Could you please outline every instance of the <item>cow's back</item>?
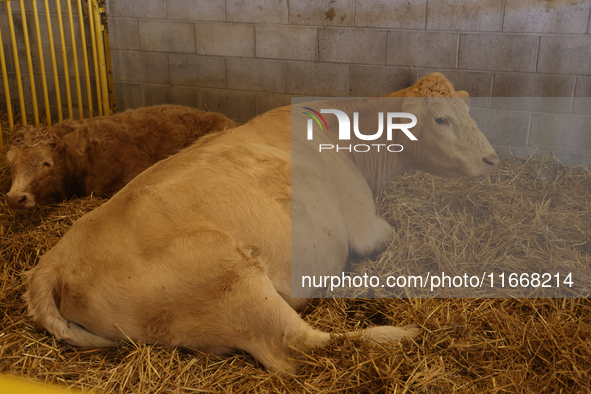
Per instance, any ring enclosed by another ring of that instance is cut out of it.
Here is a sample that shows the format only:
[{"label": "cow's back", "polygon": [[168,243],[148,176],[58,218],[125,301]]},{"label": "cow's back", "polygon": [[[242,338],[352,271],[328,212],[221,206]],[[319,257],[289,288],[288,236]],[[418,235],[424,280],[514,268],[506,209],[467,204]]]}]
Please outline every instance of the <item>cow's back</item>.
[{"label": "cow's back", "polygon": [[[171,240],[202,232],[219,231],[231,237],[243,251],[263,264],[277,289],[287,300],[290,296],[291,259],[303,270],[323,274],[333,271],[334,267],[324,262],[332,259],[340,264],[346,260],[348,233],[346,215],[360,209],[358,200],[351,207],[337,199],[359,192],[357,185],[341,182],[342,174],[329,172],[327,164],[310,162],[306,167],[305,184],[292,194],[291,163],[292,136],[289,125],[291,110],[287,107],[275,110],[238,128],[204,137],[178,154],[162,161],[144,171],[103,205],[80,219],[49,254],[68,249],[69,257],[59,264],[72,264],[71,269],[90,256],[108,256],[109,264],[120,267],[148,264],[163,264],[168,258],[173,266],[178,256],[170,248]],[[86,265],[88,270],[97,270],[87,275],[94,280],[109,271],[100,263]],[[292,245],[292,227],[296,232],[296,244]],[[373,209],[370,191],[366,188],[367,199]],[[326,180],[338,183],[338,188],[327,185]],[[85,244],[83,239],[92,239],[93,243]],[[294,210],[295,223],[290,219]],[[104,251],[104,245],[111,245]]]},{"label": "cow's back", "polygon": [[107,195],[115,193],[146,169],[161,160],[177,153],[205,135],[236,127],[237,123],[218,113],[211,113],[191,108],[174,105],[163,105],[130,110],[114,115],[85,120],[72,132],[63,137],[58,148],[64,171],[70,173],[73,180],[70,184],[75,185],[86,194]]},{"label": "cow's back", "polygon": [[127,145],[150,157],[155,161],[161,160],[194,142],[199,138],[212,132],[221,131],[238,126],[240,124],[218,113],[213,113],[176,105],[161,105],[130,110],[84,123],[83,127],[89,141],[109,145]]},{"label": "cow's back", "polygon": [[[170,249],[170,241],[187,235],[217,230],[235,239],[246,251],[262,261],[269,262],[269,269],[274,272],[274,265],[289,265],[290,233],[290,181],[289,130],[286,138],[276,137],[274,146],[266,142],[265,133],[244,132],[239,128],[224,133],[207,136],[178,154],[162,161],[142,173],[100,207],[80,219],[49,254],[67,249],[70,256],[61,262],[71,261],[72,267],[90,256],[109,256],[110,265],[128,269],[134,260],[139,264],[162,264],[169,257],[174,260],[176,255]],[[88,270],[97,270],[87,274],[89,278],[105,275],[101,263],[86,265]],[[85,247],[71,247],[83,242]],[[84,243],[83,239],[93,239],[91,243]],[[104,245],[110,245],[108,250],[104,250]]]}]

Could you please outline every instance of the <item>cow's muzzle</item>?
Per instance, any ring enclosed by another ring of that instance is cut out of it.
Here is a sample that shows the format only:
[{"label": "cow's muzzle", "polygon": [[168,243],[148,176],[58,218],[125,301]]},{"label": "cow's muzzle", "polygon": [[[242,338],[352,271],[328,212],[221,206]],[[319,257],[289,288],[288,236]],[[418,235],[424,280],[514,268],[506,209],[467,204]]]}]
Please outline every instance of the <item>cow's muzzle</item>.
[{"label": "cow's muzzle", "polygon": [[500,163],[500,160],[495,152],[487,157],[483,157],[482,160],[487,166],[490,170],[491,174]]},{"label": "cow's muzzle", "polygon": [[35,206],[35,197],[33,194],[25,192],[10,192],[6,194],[6,203],[11,209],[20,213],[30,209]]},{"label": "cow's muzzle", "polygon": [[471,177],[471,180],[475,181],[479,181],[485,179],[491,175],[500,164],[500,160],[496,153],[493,153],[481,159],[483,164],[481,172],[477,175]]}]

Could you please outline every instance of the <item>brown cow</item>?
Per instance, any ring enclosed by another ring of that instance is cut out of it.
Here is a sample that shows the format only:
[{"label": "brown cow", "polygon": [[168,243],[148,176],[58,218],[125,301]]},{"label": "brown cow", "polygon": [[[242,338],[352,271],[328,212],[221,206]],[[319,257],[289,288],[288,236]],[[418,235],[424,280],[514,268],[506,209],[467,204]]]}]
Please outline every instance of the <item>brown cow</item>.
[{"label": "brown cow", "polygon": [[109,195],[119,190],[146,168],[186,147],[203,135],[240,125],[223,115],[175,105],[163,105],[129,110],[118,114],[81,120],[68,120],[50,127],[46,126],[38,127],[17,125],[12,129],[9,141],[10,148],[6,155],[12,174],[12,186],[6,197],[6,204],[15,211],[22,211],[33,208],[37,203],[47,200],[56,200],[93,193],[98,196]]},{"label": "brown cow", "polygon": [[[240,128],[202,138],[192,146],[146,170],[102,206],[78,220],[55,247],[41,258],[37,267],[30,271],[26,297],[30,315],[60,339],[77,346],[113,346],[127,338],[173,346],[182,346],[218,354],[238,349],[247,351],[271,371],[295,370],[291,347],[304,351],[328,342],[331,334],[311,328],[296,312],[307,300],[293,297],[292,275],[329,275],[343,271],[349,252],[364,255],[384,248],[392,238],[392,228],[376,214],[371,185],[377,192],[387,180],[405,171],[420,168],[440,174],[478,179],[489,175],[500,161],[468,113],[468,107],[461,99],[453,98],[414,110],[419,122],[412,131],[418,136],[417,147],[392,154],[398,158],[389,162],[370,154],[365,161],[348,152],[321,154],[305,137],[306,132],[290,134],[292,116],[305,119],[299,108],[281,107],[256,118]],[[354,333],[368,339],[393,342],[417,334],[416,326],[399,327],[381,326]],[[458,97],[448,81],[439,74],[420,79],[417,89],[431,82],[448,87],[451,97]],[[317,102],[308,105],[317,110],[337,103]],[[397,133],[393,141],[410,145],[403,133]],[[402,99],[402,108],[373,108],[377,110],[401,111],[407,103]],[[299,288],[307,297],[314,296],[313,289]],[[335,122],[328,117],[328,129],[336,129]],[[349,103],[361,106],[366,102],[358,99]],[[454,150],[445,144],[454,140]],[[445,123],[435,122],[444,116]]]}]

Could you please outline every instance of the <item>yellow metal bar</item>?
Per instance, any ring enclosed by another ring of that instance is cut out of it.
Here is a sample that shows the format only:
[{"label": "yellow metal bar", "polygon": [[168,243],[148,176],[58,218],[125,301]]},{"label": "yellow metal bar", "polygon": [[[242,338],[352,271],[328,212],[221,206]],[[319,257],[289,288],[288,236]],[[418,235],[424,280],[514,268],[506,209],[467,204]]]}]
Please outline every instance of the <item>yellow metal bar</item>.
[{"label": "yellow metal bar", "polygon": [[72,103],[70,86],[68,66],[66,52],[64,33],[63,26],[62,14],[61,10],[60,1],[56,1],[57,14],[60,37],[61,49],[62,53],[63,65],[65,81],[66,94],[68,109],[68,114],[70,119],[73,119]]},{"label": "yellow metal bar", "polygon": [[80,29],[82,45],[82,50],[84,63],[84,67],[86,82],[87,93],[89,112],[89,117],[93,118],[93,112],[92,97],[90,77],[88,60],[87,51],[87,47],[83,17],[83,13],[81,0],[77,0]]},{"label": "yellow metal bar", "polygon": [[51,58],[53,70],[53,74],[56,96],[56,100],[58,112],[58,120],[61,122],[63,119],[61,99],[57,69],[54,41],[53,38],[51,20],[48,2],[48,0],[44,0],[44,5],[46,13],[46,21],[47,25],[49,42]]},{"label": "yellow metal bar", "polygon": [[[98,3],[96,8],[97,12],[94,19],[95,23],[97,42],[97,49],[99,57],[99,61],[101,80],[101,88],[103,104],[103,111],[104,115],[110,115],[108,86],[108,82],[106,72],[106,63],[104,50],[103,33],[103,27],[101,23],[100,12],[104,11],[99,8]],[[94,3],[97,0],[93,0]]]},{"label": "yellow metal bar", "polygon": [[51,118],[49,100],[48,94],[47,83],[45,72],[45,68],[43,55],[40,30],[39,23],[37,3],[37,0],[32,0],[33,12],[37,42],[41,74],[42,85],[46,116],[46,124],[51,126]]},{"label": "yellow metal bar", "polygon": [[[7,111],[9,119],[9,131],[12,127],[12,112],[10,96],[7,75],[6,61],[5,59],[4,46],[2,41],[1,30],[0,33],[0,65],[2,73],[4,90],[5,92],[5,97],[7,105]],[[3,135],[2,130],[0,125],[0,152],[3,152]]]},{"label": "yellow metal bar", "polygon": [[19,0],[19,3],[22,21],[23,29],[23,33],[25,44],[25,50],[28,68],[31,92],[32,94],[32,102],[35,124],[35,126],[39,126],[39,120],[37,104],[36,91],[35,83],[34,78],[34,73],[32,61],[31,51],[26,20],[26,15],[23,0]]},{"label": "yellow metal bar", "polygon": [[[8,82],[6,62],[4,50],[2,41],[1,30],[0,33],[0,65],[2,73],[4,90],[5,92],[5,98],[7,106],[7,110],[9,121],[9,127],[11,130],[14,125],[12,109],[10,94]],[[0,133],[0,146],[2,143],[2,137]]]},{"label": "yellow metal bar", "polygon": [[116,110],[115,103],[115,95],[112,62],[111,56],[110,41],[107,17],[106,14],[106,0],[98,0],[100,6],[103,14],[101,14],[102,18],[103,34],[103,45],[105,57],[105,71],[106,71],[109,100],[109,110],[111,114]]},{"label": "yellow metal bar", "polygon": [[79,116],[80,119],[83,119],[83,107],[81,91],[80,82],[80,78],[79,74],[77,53],[74,28],[73,24],[74,22],[71,4],[71,0],[66,0],[69,23],[71,39],[72,50],[74,66],[77,98],[78,102]]},{"label": "yellow metal bar", "polygon": [[13,53],[17,83],[17,88],[19,96],[20,107],[21,111],[22,124],[27,126],[26,112],[25,107],[23,90],[21,77],[20,66],[18,56],[18,49],[16,43],[16,39],[13,19],[11,5],[10,1],[5,2],[6,6],[7,14],[8,18],[10,35]]},{"label": "yellow metal bar", "polygon": [[94,12],[98,13],[95,1],[88,1],[89,14],[88,12],[90,29],[92,50],[93,56],[93,62],[94,68],[96,89],[97,101],[98,112],[99,116],[103,116],[103,111],[101,95],[101,90],[99,69],[97,49],[96,47],[95,28],[94,20],[96,13]]}]

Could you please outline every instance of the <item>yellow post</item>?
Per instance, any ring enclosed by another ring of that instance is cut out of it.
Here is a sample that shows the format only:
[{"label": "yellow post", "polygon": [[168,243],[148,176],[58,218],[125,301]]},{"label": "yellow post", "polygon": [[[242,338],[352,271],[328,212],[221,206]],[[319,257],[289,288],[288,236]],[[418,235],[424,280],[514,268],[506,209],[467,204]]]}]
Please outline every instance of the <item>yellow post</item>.
[{"label": "yellow post", "polygon": [[35,126],[39,126],[39,120],[37,104],[36,92],[36,88],[34,78],[34,72],[32,62],[31,50],[30,45],[27,26],[26,19],[26,15],[23,0],[19,0],[19,3],[22,21],[23,29],[23,33],[25,44],[25,50],[28,68],[30,85],[32,96],[32,102],[35,124]]},{"label": "yellow post", "polygon": [[[104,115],[110,115],[108,86],[108,82],[106,72],[106,61],[104,52],[103,31],[103,27],[100,21],[100,13],[104,11],[99,8],[97,3],[96,9],[97,13],[94,19],[95,23],[97,42],[97,49],[99,57],[100,72],[101,78],[101,87],[103,106],[103,111]],[[95,3],[96,3],[96,0],[91,0]]]},{"label": "yellow post", "polygon": [[[80,27],[80,36],[86,83],[89,116],[94,116],[90,62],[94,62],[98,109],[99,115],[109,115],[115,108],[108,30],[105,17],[105,0],[87,0],[93,60],[89,58],[82,0],[66,0],[72,51],[76,86],[80,119],[84,118],[84,105],[81,92],[82,84],[78,59],[74,24],[75,19],[72,1],[76,2]],[[19,55],[23,46],[25,52],[28,69],[35,125],[39,126],[39,104],[36,89],[35,72],[40,72],[46,122],[52,124],[51,107],[49,96],[48,76],[45,64],[44,51],[37,0],[31,0],[32,10],[25,11],[25,0],[18,0],[22,25],[23,43],[17,45],[16,31],[11,0],[0,0],[6,6],[10,39],[14,61],[17,88],[23,126],[27,124],[27,115]],[[60,0],[55,0],[56,7],[66,92],[68,115],[71,120],[74,116],[72,108],[73,103],[68,64],[69,51],[66,47],[64,24]],[[52,29],[52,15],[49,10],[49,0],[42,0],[46,10],[47,34],[55,87],[59,121],[63,120],[60,84],[57,65],[56,52]],[[10,128],[14,126],[14,112],[12,106],[6,60],[0,31],[0,63]],[[34,70],[34,63],[29,34],[36,40],[40,69]],[[29,29],[26,12],[30,12],[34,23]],[[3,143],[0,129],[0,150]]]},{"label": "yellow post", "polygon": [[32,0],[33,12],[37,42],[39,59],[41,72],[41,76],[43,92],[45,108],[46,116],[46,124],[51,126],[51,117],[49,101],[45,71],[44,61],[41,40],[41,36],[39,24],[38,11],[37,4],[37,0]]},{"label": "yellow post", "polygon": [[77,53],[74,28],[73,24],[74,22],[71,4],[71,0],[67,0],[67,9],[70,29],[71,41],[73,57],[75,76],[76,89],[77,95],[79,114],[79,118],[83,120],[83,107],[81,91],[80,82],[80,78],[79,74]]},{"label": "yellow post", "polygon": [[[88,60],[87,51],[87,46],[84,26],[82,5],[81,0],[77,0],[80,29],[82,45],[85,75],[86,80],[87,94],[89,110],[89,117],[93,118],[93,112],[92,97],[90,77]],[[90,6],[89,9],[90,12]]]},{"label": "yellow post", "polygon": [[48,2],[48,0],[44,0],[44,5],[46,13],[46,19],[51,58],[53,70],[53,75],[56,94],[56,100],[58,112],[58,120],[61,122],[63,119],[61,99],[59,84],[59,80],[57,72],[57,68],[54,43],[51,24],[51,20]]},{"label": "yellow post", "polygon": [[112,64],[110,44],[109,32],[107,20],[106,15],[106,0],[98,0],[99,3],[104,14],[104,18],[102,18],[103,36],[102,35],[103,43],[103,52],[105,56],[105,69],[107,80],[106,82],[108,91],[109,105],[109,112],[112,113],[115,109],[115,94],[114,85]]},{"label": "yellow post", "polygon": [[[9,119],[9,124],[10,130],[12,127],[12,111],[10,97],[8,82],[7,75],[7,71],[4,51],[1,33],[0,30],[0,65],[2,73],[3,79],[3,84],[5,92],[5,97],[7,104],[7,111]],[[0,126],[0,152],[3,152],[3,139],[2,130]]]},{"label": "yellow post", "polygon": [[98,112],[99,116],[103,116],[103,111],[101,95],[101,91],[100,76],[98,58],[96,43],[95,32],[95,25],[94,23],[95,13],[97,9],[95,1],[90,0],[92,1],[88,1],[89,13],[88,11],[90,29],[92,50],[93,56],[95,78]]},{"label": "yellow post", "polygon": [[19,98],[21,113],[22,124],[27,126],[26,112],[25,107],[23,90],[21,77],[20,66],[18,58],[18,49],[16,43],[14,24],[12,16],[12,11],[10,1],[5,2],[7,13],[9,25],[9,29],[13,53],[17,83],[17,87]]},{"label": "yellow post", "polygon": [[63,65],[65,81],[66,94],[68,109],[68,114],[70,119],[73,119],[72,103],[69,76],[68,66],[63,26],[62,13],[60,3],[60,1],[56,1],[57,14],[60,37],[61,49],[62,53]]},{"label": "yellow post", "polygon": [[[10,130],[14,126],[12,108],[9,87],[8,83],[6,63],[4,50],[2,42],[1,31],[0,32],[0,64],[2,73],[4,90],[5,92],[5,98],[7,106],[7,110],[9,121],[9,126]],[[0,135],[0,145],[2,142],[0,133]]]}]

